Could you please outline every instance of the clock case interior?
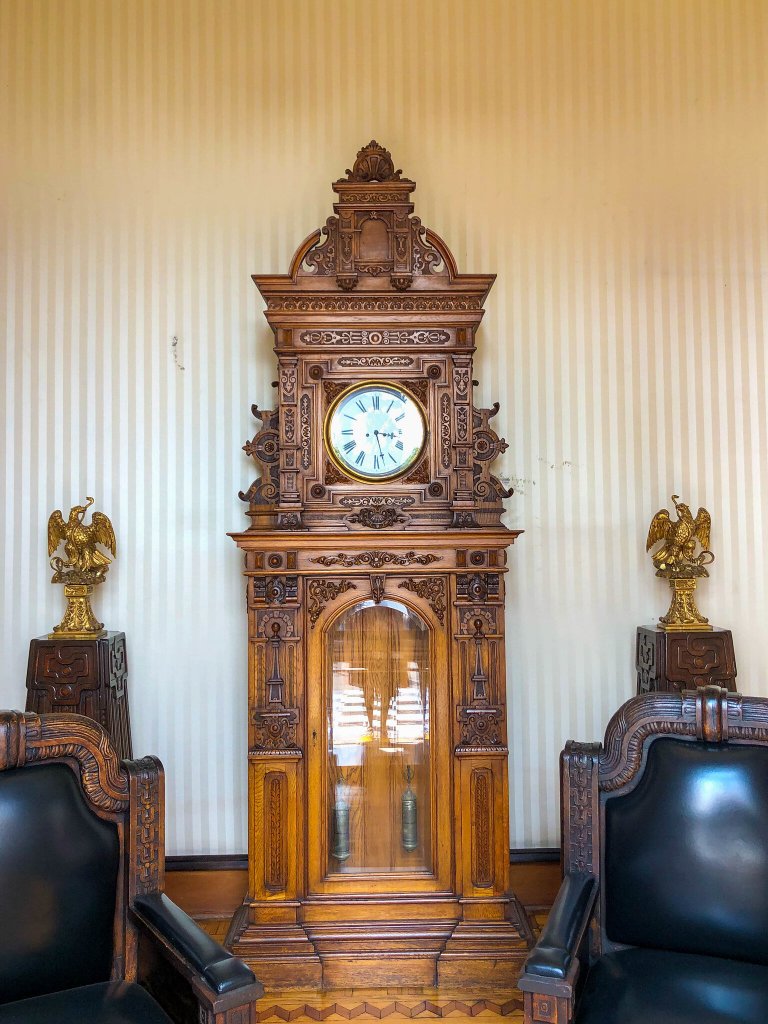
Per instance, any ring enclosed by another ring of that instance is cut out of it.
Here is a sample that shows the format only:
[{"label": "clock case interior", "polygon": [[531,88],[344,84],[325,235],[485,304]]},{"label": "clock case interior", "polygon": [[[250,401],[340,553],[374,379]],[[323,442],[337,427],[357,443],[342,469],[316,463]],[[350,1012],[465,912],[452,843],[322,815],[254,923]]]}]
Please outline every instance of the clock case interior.
[{"label": "clock case interior", "polygon": [[[504,612],[507,550],[519,534],[501,523],[506,490],[490,467],[506,445],[489,423],[499,407],[477,408],[473,401],[475,336],[494,274],[460,274],[446,244],[413,215],[413,183],[396,171],[388,152],[374,142],[360,151],[352,170],[334,184],[334,215],[299,246],[287,275],[254,275],[274,337],[278,369],[275,407],[266,411],[252,407],[260,429],[244,447],[261,473],[242,495],[250,527],[232,537],[245,555],[248,619],[249,890],[229,929],[227,945],[249,962],[267,987],[353,987],[379,985],[494,984],[500,968],[514,977],[532,936],[525,913],[507,884],[509,851]],[[428,428],[423,454],[403,476],[387,481],[362,481],[344,471],[327,453],[325,428],[329,409],[345,390],[365,379],[403,387],[423,406]],[[352,751],[343,737],[357,722],[360,731]]]}]

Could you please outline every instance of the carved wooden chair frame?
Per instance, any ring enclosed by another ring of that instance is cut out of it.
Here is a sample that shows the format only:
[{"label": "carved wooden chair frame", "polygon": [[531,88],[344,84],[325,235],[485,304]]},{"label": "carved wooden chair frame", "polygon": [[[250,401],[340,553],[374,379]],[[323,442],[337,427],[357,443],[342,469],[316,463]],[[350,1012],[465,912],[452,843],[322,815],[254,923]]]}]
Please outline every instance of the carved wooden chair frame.
[{"label": "carved wooden chair frame", "polygon": [[524,972],[518,984],[524,995],[525,1024],[569,1024],[573,1019],[578,980],[583,968],[603,955],[619,947],[609,941],[603,928],[604,895],[599,886],[604,849],[605,796],[629,793],[639,781],[650,742],[665,736],[691,742],[768,745],[768,699],[740,695],[714,685],[679,694],[657,693],[635,697],[621,707],[607,725],[604,744],[568,741],[560,757],[563,888],[572,880],[594,879],[579,927],[568,946],[574,957],[564,978],[548,978]]},{"label": "carved wooden chair frame", "polygon": [[73,714],[42,715],[12,711],[0,713],[0,772],[42,762],[66,764],[78,777],[84,797],[93,813],[116,826],[120,850],[114,924],[114,941],[111,980],[137,982],[147,989],[172,1019],[203,1024],[256,1024],[254,1001],[264,992],[258,981],[219,995],[184,956],[135,905],[136,897],[163,893],[165,876],[164,851],[164,772],[161,762],[153,756],[119,762],[106,733],[95,721]]}]

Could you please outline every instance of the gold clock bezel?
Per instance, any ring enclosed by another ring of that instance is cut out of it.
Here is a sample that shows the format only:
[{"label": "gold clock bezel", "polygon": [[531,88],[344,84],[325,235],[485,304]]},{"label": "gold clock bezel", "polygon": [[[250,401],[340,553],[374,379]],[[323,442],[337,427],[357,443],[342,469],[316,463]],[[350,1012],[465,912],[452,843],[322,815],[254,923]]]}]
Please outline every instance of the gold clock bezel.
[{"label": "gold clock bezel", "polygon": [[[333,399],[327,410],[323,425],[323,439],[326,454],[335,467],[351,480],[368,484],[396,480],[411,472],[424,455],[429,435],[427,415],[419,399],[405,386],[390,380],[366,379],[349,385]],[[421,419],[423,431],[423,440],[417,453],[407,465],[391,473],[372,475],[353,470],[338,458],[331,443],[330,436],[330,425],[335,412],[339,405],[353,393],[373,386],[391,389],[407,396],[414,404]]]}]

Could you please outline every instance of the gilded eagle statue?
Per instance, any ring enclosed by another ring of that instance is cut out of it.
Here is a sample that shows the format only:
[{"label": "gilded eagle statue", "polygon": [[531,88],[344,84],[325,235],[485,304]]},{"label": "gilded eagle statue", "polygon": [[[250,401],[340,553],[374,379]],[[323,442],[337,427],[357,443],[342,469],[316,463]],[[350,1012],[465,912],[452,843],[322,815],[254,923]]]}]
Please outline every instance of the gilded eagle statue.
[{"label": "gilded eagle statue", "polygon": [[672,600],[667,614],[659,619],[660,628],[668,631],[683,630],[712,630],[707,618],[700,613],[696,605],[694,594],[698,578],[709,576],[705,566],[715,559],[709,547],[712,518],[706,508],[700,507],[695,518],[688,505],[680,501],[678,495],[671,495],[677,517],[673,520],[668,509],[660,509],[652,518],[645,548],[648,552],[658,545],[651,555],[658,577],[668,579],[672,592]]},{"label": "gilded eagle statue", "polygon": [[[679,495],[671,495],[677,514],[676,520],[672,519],[667,509],[660,509],[651,521],[645,549],[649,551],[661,541],[661,545],[652,554],[652,559],[658,575],[667,578],[677,577],[688,578],[709,575],[704,567],[715,559],[709,548],[711,525],[711,515],[701,506],[694,518],[688,505],[678,500]],[[702,549],[696,554],[697,543]]]},{"label": "gilded eagle statue", "polygon": [[48,519],[48,554],[50,558],[64,541],[64,557],[51,557],[50,564],[54,572],[52,583],[63,583],[67,606],[63,621],[49,634],[50,638],[66,637],[70,638],[95,639],[106,634],[102,623],[97,621],[90,606],[90,597],[95,585],[102,583],[112,559],[98,548],[100,546],[116,556],[116,540],[111,520],[102,512],[93,512],[90,525],[84,522],[87,511],[94,502],[94,498],[86,497],[86,504],[72,507],[65,523],[61,510],[55,510]]},{"label": "gilded eagle statue", "polygon": [[116,541],[112,523],[106,515],[100,512],[93,512],[90,524],[85,524],[84,520],[87,510],[94,502],[94,498],[88,496],[85,505],[73,506],[65,523],[61,510],[55,510],[48,519],[48,555],[52,556],[63,540],[65,559],[58,557],[51,560],[51,566],[61,578],[78,576],[87,577],[82,582],[101,582],[112,559],[99,550],[96,545],[104,546],[114,557],[116,553]]}]

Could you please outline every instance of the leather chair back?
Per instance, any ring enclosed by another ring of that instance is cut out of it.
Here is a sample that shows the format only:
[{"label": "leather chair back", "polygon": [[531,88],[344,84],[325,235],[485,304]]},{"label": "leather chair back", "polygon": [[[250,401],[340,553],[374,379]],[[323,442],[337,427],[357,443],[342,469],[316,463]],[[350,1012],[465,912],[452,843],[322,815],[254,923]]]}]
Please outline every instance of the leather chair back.
[{"label": "leather chair back", "polygon": [[604,922],[607,939],[616,943],[768,963],[768,747],[687,741],[663,737],[648,744],[646,764],[635,787],[628,793],[605,796]]},{"label": "leather chair back", "polygon": [[0,772],[0,1003],[110,979],[113,950],[113,935],[120,842],[115,824],[99,819],[87,805],[75,773],[65,764],[51,763]]}]

